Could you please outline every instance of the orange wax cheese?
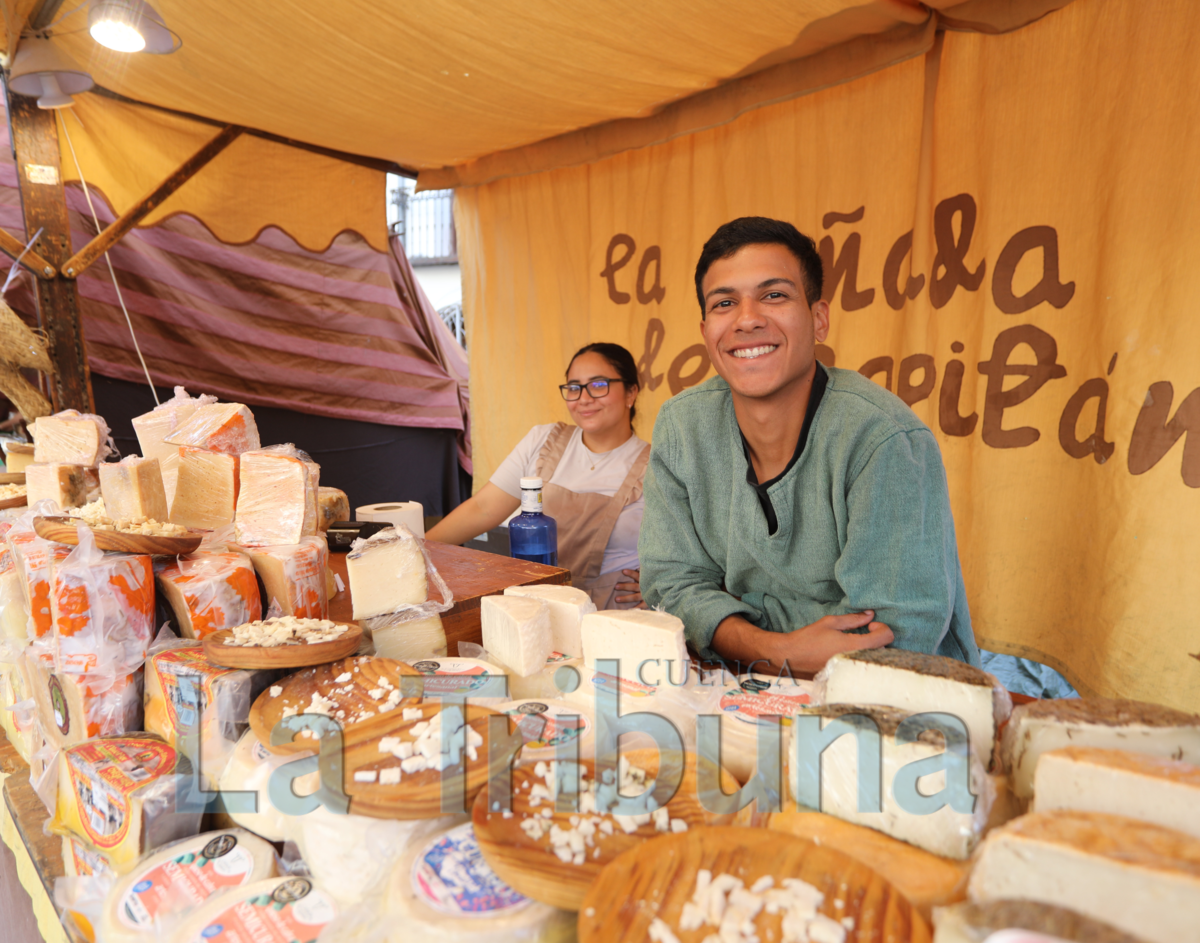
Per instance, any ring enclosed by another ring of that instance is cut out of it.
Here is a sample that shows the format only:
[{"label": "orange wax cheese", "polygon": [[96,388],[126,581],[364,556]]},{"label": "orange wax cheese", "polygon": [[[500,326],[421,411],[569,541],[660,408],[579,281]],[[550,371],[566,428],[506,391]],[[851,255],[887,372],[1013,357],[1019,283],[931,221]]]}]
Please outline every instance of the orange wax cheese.
[{"label": "orange wax cheese", "polygon": [[30,507],[43,500],[50,500],[61,510],[82,506],[88,502],[88,487],[82,466],[73,464],[53,463],[40,464],[36,463],[28,466],[26,470],[27,502]]},{"label": "orange wax cheese", "polygon": [[145,459],[133,454],[118,463],[105,463],[99,466],[99,476],[106,515],[114,521],[125,520],[134,521],[141,520],[168,521],[169,514],[160,466],[158,459]]},{"label": "orange wax cheese", "polygon": [[51,588],[53,562],[65,560],[71,553],[71,548],[42,539],[32,531],[13,529],[7,535],[8,545],[21,579],[26,603],[29,613],[28,638],[38,638],[53,635],[53,620],[51,602]]},{"label": "orange wax cheese", "polygon": [[69,557],[54,563],[50,596],[54,634],[63,663],[76,666],[74,659],[84,659],[119,649],[121,653],[113,657],[129,657],[138,651],[143,659],[155,633],[155,604],[154,579],[151,556],[138,554],[107,553],[95,561]]},{"label": "orange wax cheese", "polygon": [[259,433],[252,413],[245,405],[234,403],[214,403],[201,406],[176,430],[164,437],[164,442],[181,446],[188,446],[235,455],[260,447]]},{"label": "orange wax cheese", "polygon": [[227,552],[223,553],[197,553],[173,558],[157,571],[159,589],[174,612],[181,633],[185,638],[201,639],[214,632],[261,620],[262,604],[254,567],[249,557],[242,553]]},{"label": "orange wax cheese", "polygon": [[326,570],[328,563],[328,550],[324,537],[304,537],[298,544],[289,545],[239,548],[250,557],[257,572],[262,579],[266,591],[263,601],[269,611],[271,603],[277,602],[283,614],[303,618],[328,619],[328,596],[326,582]]},{"label": "orange wax cheese", "polygon": [[213,530],[230,525],[234,520],[239,488],[239,460],[237,456],[203,449],[183,446],[179,448],[179,459],[175,493],[170,512],[170,522],[192,528]]}]

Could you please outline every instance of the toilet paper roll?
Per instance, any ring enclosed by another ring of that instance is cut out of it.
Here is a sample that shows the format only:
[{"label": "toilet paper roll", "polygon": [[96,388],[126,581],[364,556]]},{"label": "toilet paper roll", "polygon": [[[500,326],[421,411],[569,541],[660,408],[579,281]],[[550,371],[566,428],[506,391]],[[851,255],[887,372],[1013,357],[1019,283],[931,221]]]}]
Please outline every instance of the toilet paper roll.
[{"label": "toilet paper roll", "polygon": [[356,519],[360,521],[381,522],[392,524],[403,524],[418,537],[425,538],[423,505],[418,502],[386,502],[356,508]]}]

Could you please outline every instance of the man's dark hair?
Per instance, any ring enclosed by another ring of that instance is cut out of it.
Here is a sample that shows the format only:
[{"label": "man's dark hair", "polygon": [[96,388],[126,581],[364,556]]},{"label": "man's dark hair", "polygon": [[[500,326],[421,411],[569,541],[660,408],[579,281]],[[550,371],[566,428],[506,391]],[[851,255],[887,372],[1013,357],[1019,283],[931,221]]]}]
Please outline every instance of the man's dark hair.
[{"label": "man's dark hair", "polygon": [[823,287],[823,268],[821,259],[812,238],[802,233],[789,222],[762,217],[742,217],[721,225],[704,245],[695,270],[695,286],[703,318],[706,312],[702,282],[712,264],[719,259],[728,258],[747,245],[776,244],[786,247],[799,261],[803,277],[805,297],[810,305],[820,299]]},{"label": "man's dark hair", "polygon": [[[598,354],[607,361],[627,388],[639,386],[638,370],[632,354],[624,347],[618,344],[605,342],[596,342],[584,346],[575,353],[570,360],[565,375],[569,376],[571,364],[581,355],[593,352]],[[630,419],[631,425],[636,414],[636,402],[630,409]]]}]

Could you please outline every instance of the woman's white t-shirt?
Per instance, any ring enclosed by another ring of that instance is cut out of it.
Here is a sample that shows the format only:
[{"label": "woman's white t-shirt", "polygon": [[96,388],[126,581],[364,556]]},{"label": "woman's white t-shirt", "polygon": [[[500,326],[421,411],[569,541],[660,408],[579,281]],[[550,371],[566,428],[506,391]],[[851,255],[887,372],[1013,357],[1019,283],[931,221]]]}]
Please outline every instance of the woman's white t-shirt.
[{"label": "woman's white t-shirt", "polygon": [[[611,497],[619,490],[634,463],[646,445],[636,434],[616,449],[603,453],[593,453],[582,443],[582,430],[576,427],[549,482],[577,493],[597,493]],[[490,482],[511,496],[520,499],[520,478],[535,476],[539,454],[554,428],[554,424],[535,426],[518,444],[492,475]],[[616,570],[638,568],[637,542],[643,515],[644,499],[640,497],[621,512],[605,550],[601,567],[601,574]]]}]

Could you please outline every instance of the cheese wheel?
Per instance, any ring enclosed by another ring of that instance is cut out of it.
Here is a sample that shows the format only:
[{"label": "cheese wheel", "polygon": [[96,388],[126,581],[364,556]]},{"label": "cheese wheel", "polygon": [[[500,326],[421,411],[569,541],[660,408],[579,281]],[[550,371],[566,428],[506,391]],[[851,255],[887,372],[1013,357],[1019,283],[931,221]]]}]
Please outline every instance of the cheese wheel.
[{"label": "cheese wheel", "polygon": [[20,660],[26,690],[36,706],[36,715],[41,734],[56,747],[73,745],[98,736],[111,736],[142,729],[142,668],[131,674],[114,674],[109,671],[78,673],[56,671],[54,652],[38,642],[25,648]]},{"label": "cheese wheel", "polygon": [[[544,700],[535,698],[510,701],[496,706],[495,710],[512,717],[525,741],[519,756],[521,762],[555,759],[560,747],[573,742],[578,744],[578,760],[594,760],[596,730],[594,717],[586,708],[561,700]],[[570,760],[574,748],[570,748],[565,756]]]},{"label": "cheese wheel", "polygon": [[196,835],[160,849],[138,863],[136,867],[115,883],[106,898],[100,925],[103,943],[149,943],[159,936],[164,923],[195,910],[214,895],[272,877],[276,874],[276,860],[273,846],[242,829],[226,829]]},{"label": "cheese wheel", "polygon": [[423,697],[436,699],[448,695],[468,698],[473,704],[492,705],[506,701],[506,697],[484,696],[475,696],[474,692],[484,690],[486,685],[493,677],[503,677],[506,673],[502,668],[483,660],[471,658],[424,658],[410,663],[412,668],[424,675]]},{"label": "cheese wheel", "polygon": [[273,604],[278,604],[283,615],[291,615],[300,618],[327,619],[329,610],[329,598],[326,583],[326,570],[328,566],[328,548],[324,537],[313,536],[303,538],[298,544],[257,547],[236,547],[251,558],[256,571],[263,581],[265,592],[261,600],[268,612]]},{"label": "cheese wheel", "polygon": [[187,916],[168,938],[168,943],[244,943],[251,940],[255,943],[305,943],[317,940],[325,926],[334,920],[339,912],[336,901],[306,877],[279,877],[247,884],[219,895]]},{"label": "cheese wheel", "polygon": [[[251,731],[247,731],[239,741],[218,782],[220,792],[243,791],[255,793],[258,811],[252,813],[240,812],[228,812],[231,819],[238,825],[270,841],[277,842],[286,840],[290,826],[288,816],[276,809],[269,799],[269,778],[276,769],[310,754],[275,755],[269,752],[259,741]],[[310,796],[319,789],[319,771],[314,771],[293,780],[293,790],[299,796]]]},{"label": "cheese wheel", "polygon": [[777,715],[782,718],[784,738],[789,737],[792,727],[791,716],[811,701],[813,682],[762,674],[748,674],[738,678],[735,684],[716,688],[706,705],[705,713],[720,715],[721,721],[721,764],[729,770],[740,783],[745,784],[754,773],[757,763],[759,718]]},{"label": "cheese wheel", "polygon": [[91,671],[109,660],[135,664],[143,659],[156,632],[154,578],[151,556],[142,554],[102,553],[93,547],[91,554],[83,547],[78,547],[65,558],[54,563],[51,582],[50,605],[60,665],[68,670]]},{"label": "cheese wheel", "polygon": [[390,877],[387,894],[389,942],[431,939],[443,943],[563,943],[575,938],[575,915],[527,899],[506,885],[489,867],[481,853],[470,822],[440,828],[432,835],[411,843]]},{"label": "cheese wheel", "polygon": [[23,588],[23,580],[14,555],[5,547],[0,553],[0,639],[12,639],[22,644],[28,639],[28,627],[29,611]]},{"label": "cheese wheel", "polygon": [[[30,762],[34,747],[36,717],[34,704],[26,680],[26,676],[19,663],[0,663],[0,728],[26,764]],[[14,709],[18,705],[22,705],[20,709]]]},{"label": "cheese wheel", "polygon": [[[689,661],[683,670],[673,665],[670,679],[656,666],[648,666],[643,676],[650,683],[599,673],[585,667],[581,670],[579,688],[562,698],[591,710],[596,718],[598,729],[602,731],[607,720],[600,708],[601,696],[616,690],[621,717],[639,713],[653,713],[670,721],[679,733],[685,750],[694,751],[696,743],[696,719],[712,695],[713,687],[704,685],[699,672],[692,669]],[[622,749],[650,748],[655,743],[647,734],[625,734],[620,739]]]},{"label": "cheese wheel", "polygon": [[320,533],[326,532],[331,524],[340,521],[347,521],[351,520],[349,500],[346,494],[339,489],[326,486],[318,486],[318,529]]}]

